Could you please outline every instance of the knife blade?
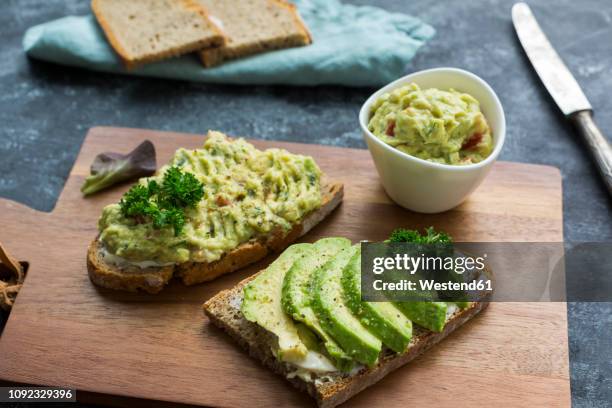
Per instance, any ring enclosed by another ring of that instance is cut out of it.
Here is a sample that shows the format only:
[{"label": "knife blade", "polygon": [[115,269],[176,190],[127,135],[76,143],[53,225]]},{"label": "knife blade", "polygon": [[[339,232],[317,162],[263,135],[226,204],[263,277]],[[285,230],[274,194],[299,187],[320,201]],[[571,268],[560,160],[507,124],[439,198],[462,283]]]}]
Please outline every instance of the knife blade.
[{"label": "knife blade", "polygon": [[530,61],[547,89],[561,110],[566,116],[578,111],[592,109],[591,105],[576,80],[561,59],[543,32],[528,5],[524,3],[516,3],[512,9],[512,18],[518,37]]},{"label": "knife blade", "polygon": [[524,3],[516,3],[512,8],[512,20],[520,42],[542,82],[564,115],[569,119],[584,138],[596,162],[599,171],[611,197],[612,195],[612,147],[595,123],[592,116],[592,107],[577,81],[562,60],[549,41],[539,25],[529,6]]}]

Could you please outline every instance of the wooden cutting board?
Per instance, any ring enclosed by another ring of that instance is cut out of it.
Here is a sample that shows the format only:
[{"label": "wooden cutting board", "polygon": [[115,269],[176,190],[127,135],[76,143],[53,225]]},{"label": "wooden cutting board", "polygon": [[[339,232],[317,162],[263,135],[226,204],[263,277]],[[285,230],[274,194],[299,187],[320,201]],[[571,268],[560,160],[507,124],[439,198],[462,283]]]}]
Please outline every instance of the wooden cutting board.
[{"label": "wooden cutting board", "polygon": [[[312,401],[250,358],[202,316],[201,304],[214,294],[264,267],[270,260],[195,288],[175,283],[158,295],[132,294],[99,289],[86,276],[85,249],[97,233],[96,222],[104,205],[118,200],[128,185],[83,200],[79,190],[95,155],[104,151],[128,152],[146,138],[154,142],[158,153],[158,164],[166,162],[177,147],[195,148],[202,144],[203,136],[120,128],[97,128],[90,130],[53,213],[41,213],[7,200],[0,200],[0,240],[19,259],[31,263],[28,276],[0,340],[0,379],[8,382],[63,386],[78,389],[80,401],[120,405],[153,405],[153,401],[231,407],[313,406]],[[570,406],[566,303],[493,303],[488,310],[420,358],[349,401],[349,406],[368,407],[548,406]],[[466,203],[447,213],[435,215],[414,214],[391,203],[382,188],[367,150],[265,141],[252,141],[258,148],[282,147],[294,152],[312,155],[328,175],[345,183],[345,198],[342,206],[303,240],[312,241],[324,236],[341,235],[355,240],[383,240],[394,227],[422,228],[431,225],[451,233],[458,241],[562,241],[562,200],[560,172],[553,167],[498,162],[485,182]]]}]

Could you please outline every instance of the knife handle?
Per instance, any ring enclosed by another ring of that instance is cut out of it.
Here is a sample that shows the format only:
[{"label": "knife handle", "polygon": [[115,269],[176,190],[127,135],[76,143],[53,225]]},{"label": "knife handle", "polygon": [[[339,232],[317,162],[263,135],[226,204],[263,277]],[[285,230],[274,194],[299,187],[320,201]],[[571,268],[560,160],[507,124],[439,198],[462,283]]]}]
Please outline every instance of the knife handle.
[{"label": "knife handle", "polygon": [[612,147],[606,138],[599,129],[593,120],[592,111],[588,110],[583,110],[570,115],[570,119],[581,134],[585,140],[597,164],[598,169],[607,188],[609,194],[612,196]]}]

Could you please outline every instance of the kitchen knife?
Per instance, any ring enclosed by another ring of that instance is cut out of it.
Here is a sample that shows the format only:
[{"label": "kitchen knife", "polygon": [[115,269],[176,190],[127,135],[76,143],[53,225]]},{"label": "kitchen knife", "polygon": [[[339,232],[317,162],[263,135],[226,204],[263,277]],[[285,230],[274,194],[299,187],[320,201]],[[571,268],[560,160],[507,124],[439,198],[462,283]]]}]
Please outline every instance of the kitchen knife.
[{"label": "kitchen knife", "polygon": [[591,106],[576,80],[561,59],[541,29],[529,6],[524,3],[516,3],[512,9],[512,19],[519,39],[529,59],[546,88],[565,116],[569,119],[584,138],[596,162],[601,175],[609,193],[612,197],[612,147],[595,123],[592,116],[593,111]]}]

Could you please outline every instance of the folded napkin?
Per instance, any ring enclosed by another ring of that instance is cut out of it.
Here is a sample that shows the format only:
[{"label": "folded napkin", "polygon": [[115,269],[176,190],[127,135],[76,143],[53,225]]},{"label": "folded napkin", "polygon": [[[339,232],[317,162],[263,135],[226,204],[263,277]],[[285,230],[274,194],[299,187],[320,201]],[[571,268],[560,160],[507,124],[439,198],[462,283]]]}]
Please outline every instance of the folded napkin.
[{"label": "folded napkin", "polygon": [[30,28],[24,36],[23,45],[25,52],[31,57],[64,65],[80,67],[92,70],[132,75],[168,78],[212,83],[309,85],[332,84],[351,86],[380,86],[403,75],[407,64],[418,50],[435,32],[433,28],[414,17],[398,13],[391,13],[377,7],[346,5],[337,0],[294,0],[313,37],[313,45],[270,52],[226,63],[216,68],[204,68],[194,54],[143,66],[134,70],[126,70],[106,39],[93,16],[70,16]]}]

